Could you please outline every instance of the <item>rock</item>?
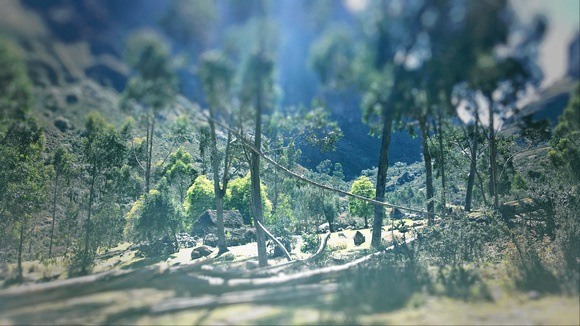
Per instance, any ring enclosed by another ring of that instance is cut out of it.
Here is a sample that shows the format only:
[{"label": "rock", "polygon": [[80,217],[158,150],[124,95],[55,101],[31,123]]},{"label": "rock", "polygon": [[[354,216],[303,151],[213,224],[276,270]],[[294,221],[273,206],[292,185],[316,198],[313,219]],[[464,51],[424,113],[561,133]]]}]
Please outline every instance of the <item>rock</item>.
[{"label": "rock", "polygon": [[203,244],[209,246],[216,247],[218,244],[218,237],[215,235],[211,233],[209,234],[207,234],[203,239]]},{"label": "rock", "polygon": [[338,234],[339,238],[347,238],[345,234],[341,232]]},{"label": "rock", "polygon": [[256,240],[256,236],[255,231],[254,229],[247,229],[244,234],[244,241],[245,239],[246,243],[251,242]]},{"label": "rock", "polygon": [[202,245],[204,246],[200,246],[193,249],[191,253],[191,259],[194,260],[199,258],[208,256],[209,255],[213,252],[213,248],[209,247],[210,246]]},{"label": "rock", "polygon": [[56,118],[54,122],[55,127],[59,129],[61,132],[65,132],[69,130],[73,129],[73,127],[69,120],[63,117],[60,117],[60,116]]},{"label": "rock", "polygon": [[404,215],[398,208],[393,208],[390,213],[390,218],[395,219],[401,219],[405,216]]},{"label": "rock", "polygon": [[78,103],[79,100],[77,95],[73,94],[68,94],[65,99],[67,104],[72,105]]},{"label": "rock", "polygon": [[355,236],[353,238],[355,246],[358,246],[365,242],[365,238],[363,234],[359,231],[358,230],[355,234]]},{"label": "rock", "polygon": [[327,233],[329,230],[329,223],[327,222],[325,223],[324,223],[320,225],[319,225],[317,229],[319,233]]},{"label": "rock", "polygon": [[[282,251],[274,241],[270,240],[269,240],[267,244],[267,248],[269,253],[270,258],[283,257],[284,255],[283,251]],[[276,239],[282,243],[287,251],[291,252],[292,248],[291,247],[291,241],[288,239],[280,237],[276,237]]]},{"label": "rock", "polygon": [[249,260],[251,261],[247,261],[245,267],[247,268],[245,269],[251,270],[255,269],[259,267],[259,263],[257,261]]},{"label": "rock", "polygon": [[413,181],[415,178],[415,176],[414,175],[409,173],[410,172],[404,172],[397,180],[397,184],[400,185]]}]

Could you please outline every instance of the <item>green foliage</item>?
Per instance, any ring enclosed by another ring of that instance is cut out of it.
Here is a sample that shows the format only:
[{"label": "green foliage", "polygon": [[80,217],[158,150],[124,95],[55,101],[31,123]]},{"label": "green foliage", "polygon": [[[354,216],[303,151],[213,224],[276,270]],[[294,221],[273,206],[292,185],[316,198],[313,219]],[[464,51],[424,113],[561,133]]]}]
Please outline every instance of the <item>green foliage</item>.
[{"label": "green foliage", "polygon": [[187,189],[185,200],[183,204],[188,220],[192,220],[192,224],[204,211],[215,207],[215,196],[213,183],[204,175],[200,175],[195,180],[188,190]]},{"label": "green foliage", "polygon": [[352,46],[354,40],[348,27],[339,25],[327,29],[312,46],[310,50],[310,66],[316,72],[323,83],[328,85],[333,88],[344,88],[349,86],[353,81],[352,63],[355,57],[355,51]]},{"label": "green foliage", "polygon": [[13,260],[16,252],[19,258],[18,271],[20,280],[22,276],[22,269],[21,260],[24,246],[31,228],[30,222],[36,214],[43,209],[46,198],[46,184],[49,171],[43,161],[42,153],[44,149],[45,139],[43,132],[30,112],[32,101],[31,85],[22,61],[12,45],[0,39],[0,195],[0,245],[3,249],[0,254],[0,258]]},{"label": "green foliage", "polygon": [[144,240],[153,241],[159,237],[166,236],[171,239],[174,239],[176,234],[182,223],[183,219],[183,213],[180,205],[173,200],[169,194],[169,188],[162,186],[159,190],[153,189],[141,199],[140,205],[136,208],[137,212],[138,218],[135,224],[136,240]]},{"label": "green foliage", "polygon": [[320,244],[320,237],[316,234],[306,234],[302,236],[303,240],[303,243],[301,247],[301,251],[305,253],[315,253],[318,248]]},{"label": "green foliage", "polygon": [[[253,220],[252,218],[251,205],[251,183],[250,174],[247,174],[245,177],[232,180],[229,184],[224,203],[225,209],[235,209],[241,212],[245,224],[251,224]],[[266,188],[262,183],[260,189],[262,201],[262,208],[266,222],[268,220],[272,210],[272,204],[268,198]]]},{"label": "green foliage", "polygon": [[[348,211],[351,216],[362,217],[365,221],[365,227],[368,227],[368,220],[373,214],[374,208],[372,204],[358,199],[353,198],[349,198],[348,206]],[[355,180],[352,185],[350,192],[357,195],[363,196],[367,198],[374,198],[375,194],[375,190],[373,185],[370,179],[366,176],[362,176]]]},{"label": "green foliage", "polygon": [[4,137],[9,121],[19,121],[24,120],[26,115],[30,110],[33,101],[32,92],[32,85],[27,75],[26,68],[20,54],[14,45],[5,40],[0,37],[0,122],[0,139]]},{"label": "green foliage", "polygon": [[191,45],[193,44],[197,50],[203,49],[210,40],[212,28],[216,25],[217,13],[216,2],[209,0],[199,0],[195,1],[179,0],[174,0],[170,2],[169,9],[161,19],[160,24],[164,31],[178,42]]},{"label": "green foliage", "polygon": [[549,156],[555,166],[564,172],[564,177],[570,176],[576,180],[580,180],[580,90],[580,84],[576,89],[574,95],[570,100],[567,106],[558,119],[558,123],[555,129],[551,142],[552,148],[549,153]]},{"label": "green foliage", "polygon": [[107,123],[102,115],[92,111],[88,116],[85,126],[85,130],[82,136],[82,149],[81,162],[84,168],[86,187],[88,194],[86,217],[83,227],[84,231],[83,237],[75,247],[75,252],[71,261],[71,273],[86,274],[94,262],[95,256],[99,248],[108,247],[114,245],[121,239],[124,226],[123,212],[120,206],[127,201],[126,189],[118,172],[122,168],[125,161],[127,152],[124,139],[118,130],[112,125]]},{"label": "green foliage", "polygon": [[150,31],[141,31],[131,36],[128,42],[126,54],[127,61],[135,71],[136,75],[130,79],[124,92],[124,98],[127,100],[135,100],[145,106],[154,110],[161,110],[166,105],[174,100],[177,90],[177,85],[169,48],[161,39],[158,35]]},{"label": "green foliage", "polygon": [[166,182],[170,185],[178,195],[179,200],[182,204],[186,197],[186,193],[187,189],[197,177],[198,173],[193,164],[193,157],[180,147],[177,151],[170,154],[166,163],[161,168],[161,176],[166,178]]}]

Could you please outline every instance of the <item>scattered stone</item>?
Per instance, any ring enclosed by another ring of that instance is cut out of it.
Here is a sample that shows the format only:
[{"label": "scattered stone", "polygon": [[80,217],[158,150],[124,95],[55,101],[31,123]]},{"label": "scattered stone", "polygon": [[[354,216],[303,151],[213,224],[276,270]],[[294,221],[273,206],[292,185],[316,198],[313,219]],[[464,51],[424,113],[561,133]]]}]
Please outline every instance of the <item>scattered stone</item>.
[{"label": "scattered stone", "polygon": [[338,234],[339,238],[347,238],[345,234],[341,232]]},{"label": "scattered stone", "polygon": [[[269,254],[270,258],[283,257],[284,253],[274,241],[270,240],[267,243],[267,247]],[[291,242],[289,239],[281,237],[276,237],[276,239],[282,243],[288,252],[291,252],[292,248],[291,246]]]},{"label": "scattered stone", "polygon": [[325,223],[324,223],[318,226],[318,233],[327,233],[329,229],[329,223],[327,222]]},{"label": "scattered stone", "polygon": [[209,234],[207,234],[203,239],[203,244],[208,246],[217,247],[218,243],[218,237],[215,235],[211,233]]},{"label": "scattered stone", "polygon": [[353,238],[355,246],[358,246],[365,242],[365,238],[363,234],[359,231],[357,231],[354,236]]},{"label": "scattered stone", "polygon": [[248,261],[247,261],[245,265],[246,269],[251,270],[255,269],[259,267],[259,263],[256,261],[250,260]]},{"label": "scattered stone", "polygon": [[78,96],[74,94],[68,94],[65,99],[67,104],[72,105],[78,103]]},{"label": "scattered stone", "polygon": [[541,294],[537,291],[534,290],[527,293],[529,299],[534,300],[536,300],[540,298],[541,296]]},{"label": "scattered stone", "polygon": [[213,248],[210,247],[206,245],[202,245],[204,246],[200,246],[193,249],[191,253],[191,259],[193,260],[208,256],[209,255],[213,252]]}]

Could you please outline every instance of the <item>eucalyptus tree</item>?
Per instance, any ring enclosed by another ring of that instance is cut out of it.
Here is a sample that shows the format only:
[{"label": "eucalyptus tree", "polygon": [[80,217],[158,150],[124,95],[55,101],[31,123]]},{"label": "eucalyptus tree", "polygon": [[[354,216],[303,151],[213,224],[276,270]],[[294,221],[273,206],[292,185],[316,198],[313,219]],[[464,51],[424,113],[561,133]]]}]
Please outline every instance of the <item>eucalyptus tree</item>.
[{"label": "eucalyptus tree", "polygon": [[[0,195],[0,226],[2,238],[1,242],[3,249],[2,257],[9,255],[12,250],[4,250],[11,247],[16,248],[17,256],[17,280],[21,281],[23,277],[22,263],[24,246],[31,228],[30,221],[43,208],[46,197],[47,170],[42,159],[42,152],[44,148],[44,133],[37,123],[32,112],[33,96],[31,83],[27,76],[25,66],[15,47],[6,41],[0,39]],[[15,247],[13,241],[17,242]]]},{"label": "eucalyptus tree", "polygon": [[[107,232],[99,232],[105,227],[111,230],[113,226],[102,219],[107,218],[114,218],[108,214],[113,212],[122,217],[122,213],[110,209],[115,203],[112,197],[118,197],[118,193],[108,197],[108,192],[114,191],[118,187],[113,187],[114,178],[118,176],[117,172],[122,168],[126,158],[126,146],[120,132],[112,125],[107,123],[100,114],[93,112],[88,116],[82,138],[82,153],[81,157],[84,168],[88,197],[86,204],[86,217],[84,223],[84,240],[75,262],[80,269],[80,274],[86,274],[93,263],[97,249],[104,243],[110,244],[107,240],[102,238],[107,236]],[[96,215],[97,219],[93,220]]]},{"label": "eucalyptus tree", "polygon": [[63,146],[59,146],[53,155],[51,162],[54,176],[53,179],[52,204],[51,211],[52,215],[50,237],[48,256],[50,259],[52,256],[52,252],[55,228],[57,217],[57,203],[61,195],[63,184],[67,183],[66,181],[72,177],[74,156],[66,150]]},{"label": "eucalyptus tree", "polygon": [[145,158],[144,165],[138,162],[144,174],[144,192],[148,193],[151,186],[154,144],[156,123],[159,113],[174,102],[177,92],[177,83],[170,51],[167,45],[153,31],[141,31],[131,36],[128,42],[126,59],[136,73],[130,79],[123,93],[123,107],[138,111],[144,125],[146,137],[144,150]]},{"label": "eucalyptus tree", "polygon": [[[225,147],[221,156],[218,147],[218,131],[216,127],[216,123],[221,120],[231,120],[231,103],[231,85],[234,72],[233,64],[221,53],[216,51],[211,51],[203,54],[200,60],[199,67],[199,75],[203,85],[209,110],[209,118],[208,122],[210,130],[211,164],[212,166],[216,213],[218,245],[220,254],[228,251],[225,236],[223,217],[224,201],[230,176],[230,169],[233,158],[233,141],[231,130],[227,130],[227,137]],[[223,158],[223,168],[222,165],[222,156]]]}]

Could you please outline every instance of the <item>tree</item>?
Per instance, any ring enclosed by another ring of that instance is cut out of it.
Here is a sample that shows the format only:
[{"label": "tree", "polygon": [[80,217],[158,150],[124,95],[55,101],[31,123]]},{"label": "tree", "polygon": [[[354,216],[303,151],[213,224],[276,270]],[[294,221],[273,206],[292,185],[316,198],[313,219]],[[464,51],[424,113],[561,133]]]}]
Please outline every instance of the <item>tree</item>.
[{"label": "tree", "polygon": [[106,195],[108,190],[115,190],[112,188],[107,189],[106,185],[111,182],[115,175],[115,171],[122,167],[125,159],[126,147],[120,134],[113,126],[105,122],[104,118],[99,113],[91,112],[88,117],[82,139],[83,150],[82,155],[82,161],[84,165],[88,190],[88,197],[84,227],[84,245],[77,262],[79,266],[81,274],[86,274],[94,260],[94,256],[97,250],[101,245],[101,239],[97,238],[104,235],[94,232],[96,224],[92,219],[95,213],[100,213],[112,207],[113,202],[105,200],[104,195]]},{"label": "tree", "polygon": [[49,248],[48,257],[51,258],[52,256],[53,241],[54,237],[55,226],[57,218],[57,205],[62,189],[62,184],[66,182],[71,176],[73,166],[72,165],[74,157],[63,147],[61,146],[56,150],[52,159],[51,165],[53,169],[54,177],[53,183],[52,204],[52,216]]},{"label": "tree", "polygon": [[[354,198],[349,198],[348,205],[348,211],[351,216],[360,217],[364,218],[364,222],[365,228],[368,228],[368,218],[372,217],[373,211],[373,204]],[[373,198],[375,194],[375,190],[371,181],[368,177],[362,176],[355,180],[352,185],[350,192],[357,195],[363,196],[367,198]]]},{"label": "tree", "polygon": [[30,228],[30,219],[42,209],[45,201],[45,191],[47,171],[41,156],[44,148],[44,134],[37,124],[31,112],[33,98],[31,84],[26,74],[25,66],[18,53],[12,45],[0,39],[0,195],[0,226],[2,238],[2,242],[8,241],[7,245],[12,246],[12,240],[16,240],[17,262],[18,273],[17,280],[22,282],[23,278],[22,262],[24,245]]},{"label": "tree", "polygon": [[221,112],[227,114],[227,98],[229,93],[234,70],[230,61],[220,53],[215,51],[206,53],[202,56],[200,64],[199,72],[204,88],[207,101],[209,105],[209,112],[210,118],[208,122],[210,127],[211,162],[213,175],[216,213],[217,227],[218,245],[220,253],[228,251],[226,243],[223,219],[223,206],[229,180],[230,176],[229,171],[232,160],[232,135],[230,130],[228,133],[223,157],[223,171],[221,165],[221,159],[218,149],[216,122]]},{"label": "tree", "polygon": [[141,165],[144,175],[144,192],[148,193],[151,186],[154,141],[156,120],[159,113],[174,101],[177,91],[176,79],[169,49],[158,36],[151,32],[144,31],[134,34],[129,40],[127,50],[127,60],[136,73],[129,81],[123,95],[123,101],[124,107],[138,110],[141,114],[141,118],[145,125],[146,132],[145,149],[145,165]]},{"label": "tree", "polygon": [[200,175],[195,179],[193,183],[188,189],[186,193],[185,200],[183,204],[188,220],[194,221],[205,211],[215,206],[215,198],[214,187],[211,181],[204,175]]},{"label": "tree", "polygon": [[198,173],[194,166],[192,156],[180,147],[178,150],[170,154],[166,163],[162,167],[161,176],[165,178],[168,184],[177,192],[180,204],[184,202],[187,189],[197,177]]},{"label": "tree", "polygon": [[[241,214],[245,224],[251,224],[256,221],[251,204],[252,195],[251,194],[252,188],[251,179],[251,175],[248,174],[242,178],[233,179],[230,184],[225,200],[225,206],[229,209],[237,209]],[[264,216],[269,217],[272,210],[272,205],[267,196],[266,187],[261,183],[261,192],[260,196],[261,200],[261,208]]]},{"label": "tree", "polygon": [[138,217],[135,224],[135,229],[138,240],[144,240],[153,241],[162,235],[174,240],[176,250],[179,246],[177,240],[176,235],[183,220],[183,214],[181,208],[169,195],[169,190],[166,184],[162,183],[159,190],[154,189],[144,196],[136,213]]},{"label": "tree", "polygon": [[553,164],[562,171],[564,176],[570,175],[575,181],[580,181],[580,90],[580,84],[576,89],[567,106],[559,117],[551,142],[552,149],[549,152],[549,156]]}]

